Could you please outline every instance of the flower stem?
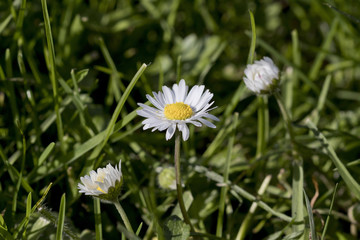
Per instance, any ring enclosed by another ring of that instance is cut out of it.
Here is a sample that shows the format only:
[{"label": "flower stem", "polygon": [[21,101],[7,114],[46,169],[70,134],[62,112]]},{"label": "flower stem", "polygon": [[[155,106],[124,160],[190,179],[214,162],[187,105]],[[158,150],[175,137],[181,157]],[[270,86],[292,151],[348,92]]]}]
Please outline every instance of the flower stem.
[{"label": "flower stem", "polygon": [[267,104],[267,97],[265,96],[258,96],[258,105],[259,103],[258,112],[258,130],[257,141],[256,158],[257,158],[261,157],[264,153],[266,147],[266,143],[268,139],[268,132],[269,116]]},{"label": "flower stem", "polygon": [[303,197],[303,186],[304,178],[303,165],[303,161],[301,157],[298,153],[296,149],[295,135],[294,134],[291,122],[291,118],[286,109],[282,101],[280,94],[277,91],[274,95],[276,99],[282,114],[284,120],[290,137],[292,148],[292,154],[293,158],[292,167],[293,172],[292,177],[292,216],[295,220],[295,224],[293,226],[293,231],[295,232],[304,230]]},{"label": "flower stem", "polygon": [[176,184],[177,192],[177,196],[180,208],[181,211],[185,222],[186,223],[190,225],[192,231],[194,231],[194,229],[191,223],[184,204],[182,189],[181,183],[180,164],[180,145],[181,137],[180,133],[176,130],[175,137],[175,149],[174,153],[175,169]]},{"label": "flower stem", "polygon": [[134,233],[134,232],[128,219],[126,214],[124,210],[120,204],[119,200],[118,199],[113,202],[121,217],[125,225],[126,229],[132,233]]},{"label": "flower stem", "polygon": [[95,226],[96,240],[102,240],[102,227],[101,216],[100,199],[96,198],[94,198],[94,206],[95,222]]}]

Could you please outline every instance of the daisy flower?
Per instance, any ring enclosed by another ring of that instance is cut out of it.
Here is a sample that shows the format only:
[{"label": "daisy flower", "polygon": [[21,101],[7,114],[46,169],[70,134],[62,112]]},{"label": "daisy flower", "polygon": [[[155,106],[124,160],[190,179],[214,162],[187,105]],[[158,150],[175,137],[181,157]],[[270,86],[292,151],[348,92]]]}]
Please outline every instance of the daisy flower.
[{"label": "daisy flower", "polygon": [[107,201],[112,201],[116,200],[120,193],[122,183],[121,160],[119,165],[114,167],[109,164],[104,168],[98,168],[97,171],[92,170],[89,174],[85,176],[80,178],[82,183],[78,183],[78,188],[80,193],[85,193],[85,195],[89,195],[94,196]]},{"label": "daisy flower", "polygon": [[153,132],[157,130],[161,131],[166,130],[166,140],[171,139],[177,129],[182,132],[182,137],[185,142],[189,137],[189,129],[187,125],[190,123],[200,128],[204,124],[209,127],[216,128],[214,124],[204,118],[207,118],[215,121],[219,121],[219,119],[213,115],[207,113],[214,108],[209,108],[213,105],[214,101],[210,102],[213,96],[207,89],[204,93],[205,85],[196,85],[191,88],[190,92],[188,92],[188,87],[183,78],[179,83],[173,85],[172,89],[165,86],[162,87],[162,92],[153,92],[153,97],[147,94],[146,97],[155,107],[151,107],[141,103],[137,103],[142,109],[137,111],[137,114],[146,118],[142,123],[144,124],[143,130],[151,128]]},{"label": "daisy flower", "polygon": [[248,64],[244,72],[245,74],[244,81],[247,88],[257,94],[266,94],[271,93],[277,90],[278,84],[279,74],[279,70],[272,60],[272,59],[268,57],[264,57],[261,61],[255,61],[254,64]]}]

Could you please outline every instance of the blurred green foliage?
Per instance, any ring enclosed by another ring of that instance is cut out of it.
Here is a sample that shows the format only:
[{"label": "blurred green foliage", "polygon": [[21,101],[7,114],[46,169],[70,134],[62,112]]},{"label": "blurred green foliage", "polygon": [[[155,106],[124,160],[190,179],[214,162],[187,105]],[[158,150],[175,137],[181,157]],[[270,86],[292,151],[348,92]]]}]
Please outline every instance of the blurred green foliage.
[{"label": "blurred green foliage", "polygon": [[[221,177],[227,154],[229,137],[233,131],[231,120],[234,113],[239,113],[229,172],[229,180],[232,184],[226,196],[223,236],[228,239],[234,239],[266,175],[271,174],[273,178],[261,200],[277,214],[291,215],[291,177],[290,144],[274,98],[268,97],[269,131],[264,155],[256,158],[257,130],[257,97],[242,88],[242,78],[249,51],[251,32],[249,10],[254,13],[257,37],[256,60],[265,56],[271,57],[281,70],[282,96],[293,117],[297,143],[304,161],[304,187],[310,202],[316,191],[320,194],[312,205],[316,231],[321,235],[330,206],[335,183],[340,182],[335,198],[328,229],[323,239],[358,239],[360,207],[358,200],[343,182],[321,143],[305,125],[305,119],[311,119],[325,136],[353,177],[359,182],[360,110],[360,1],[339,1],[284,0],[240,1],[122,0],[78,0],[48,1],[47,5],[54,47],[54,65],[49,50],[41,1],[9,0],[0,2],[0,186],[0,233],[4,238],[55,239],[56,233],[55,220],[58,216],[61,196],[66,193],[65,217],[64,238],[75,236],[84,239],[95,238],[94,206],[91,198],[78,194],[77,185],[80,177],[96,166],[123,161],[124,188],[121,202],[135,230],[143,222],[139,237],[149,239],[163,232],[165,224],[189,230],[181,221],[169,222],[169,217],[179,214],[175,192],[158,188],[156,167],[173,165],[172,141],[165,142],[164,133],[141,131],[141,120],[134,111],[138,102],[145,102],[145,95],[157,90],[164,84],[169,86],[176,81],[178,69],[188,85],[203,84],[213,93],[217,108],[211,112],[221,119],[216,129],[191,129],[190,139],[182,145],[182,173],[185,184],[185,201],[189,207],[189,214],[199,231],[214,236],[220,196]],[[292,233],[287,221],[265,209],[263,204],[255,213],[246,239],[279,239]],[[105,131],[117,105],[134,75],[143,63],[149,65],[127,98],[108,141],[98,153],[96,149],[105,140]],[[112,205],[101,204],[104,239],[118,239],[121,234],[120,218]],[[34,205],[43,195],[51,181],[53,185],[47,194],[41,209],[32,213],[25,228],[19,230],[19,224],[29,215],[28,192]],[[51,80],[51,67],[55,68],[56,95]],[[56,118],[55,101],[59,104],[60,124]],[[65,135],[59,140],[59,128]]]}]

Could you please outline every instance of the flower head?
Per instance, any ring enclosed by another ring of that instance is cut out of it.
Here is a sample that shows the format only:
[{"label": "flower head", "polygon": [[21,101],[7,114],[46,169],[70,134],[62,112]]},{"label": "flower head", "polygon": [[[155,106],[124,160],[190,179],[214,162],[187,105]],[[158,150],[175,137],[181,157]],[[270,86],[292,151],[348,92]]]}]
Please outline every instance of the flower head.
[{"label": "flower head", "polygon": [[159,186],[163,189],[168,190],[176,190],[176,179],[175,168],[173,167],[159,167],[155,170],[158,172],[157,178]]},{"label": "flower head", "polygon": [[279,70],[270,57],[265,57],[259,61],[255,61],[254,64],[248,64],[245,70],[245,74],[244,81],[247,87],[252,91],[257,94],[266,94],[271,93],[277,90],[278,84],[279,74]]},{"label": "flower head", "polygon": [[109,164],[104,168],[98,168],[96,173],[93,169],[88,175],[80,178],[82,184],[78,182],[78,188],[80,193],[85,193],[85,195],[91,195],[107,201],[112,201],[116,200],[120,193],[122,183],[121,160],[119,165],[114,167]]},{"label": "flower head", "polygon": [[204,124],[209,127],[216,128],[216,126],[204,118],[208,118],[216,121],[220,121],[216,116],[207,113],[214,108],[209,108],[215,103],[210,101],[214,95],[207,90],[204,93],[205,85],[194,85],[188,94],[188,87],[183,79],[179,83],[173,85],[172,89],[165,86],[162,87],[162,92],[153,92],[154,98],[147,94],[146,97],[156,108],[145,105],[146,104],[138,103],[138,105],[143,108],[137,111],[137,114],[146,118],[142,123],[144,124],[143,130],[153,128],[152,131],[158,130],[161,131],[167,129],[166,134],[166,140],[172,139],[177,127],[180,132],[181,130],[183,140],[186,141],[189,137],[189,130],[187,124],[190,123],[200,128]]}]

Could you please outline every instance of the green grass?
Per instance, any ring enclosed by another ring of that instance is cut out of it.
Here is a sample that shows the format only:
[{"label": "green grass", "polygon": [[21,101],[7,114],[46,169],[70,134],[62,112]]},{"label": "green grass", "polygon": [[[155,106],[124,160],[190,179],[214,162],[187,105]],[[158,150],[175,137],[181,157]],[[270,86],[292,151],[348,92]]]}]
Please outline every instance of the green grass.
[{"label": "green grass", "polygon": [[[195,239],[307,239],[310,233],[320,239],[358,239],[360,215],[359,159],[360,153],[360,56],[360,3],[356,1],[226,1],[182,1],[176,0],[132,1],[100,0],[30,1],[0,1],[0,238],[11,239],[185,239],[191,236]],[[184,222],[175,191],[160,188],[157,178],[161,167],[173,166],[174,138],[166,142],[164,132],[142,131],[142,118],[136,115],[137,103],[147,101],[145,95],[178,82],[183,77],[189,86],[202,84],[213,93],[216,108],[210,112],[219,118],[216,129],[191,127],[189,140],[181,144],[181,171],[184,205],[194,229]],[[121,158],[124,181],[120,202],[135,233],[128,231],[115,207],[78,193],[77,184],[86,173],[109,163],[115,165]],[[280,94],[275,96],[257,97],[247,90],[242,79],[246,65],[265,56],[271,57],[281,71]]]}]

